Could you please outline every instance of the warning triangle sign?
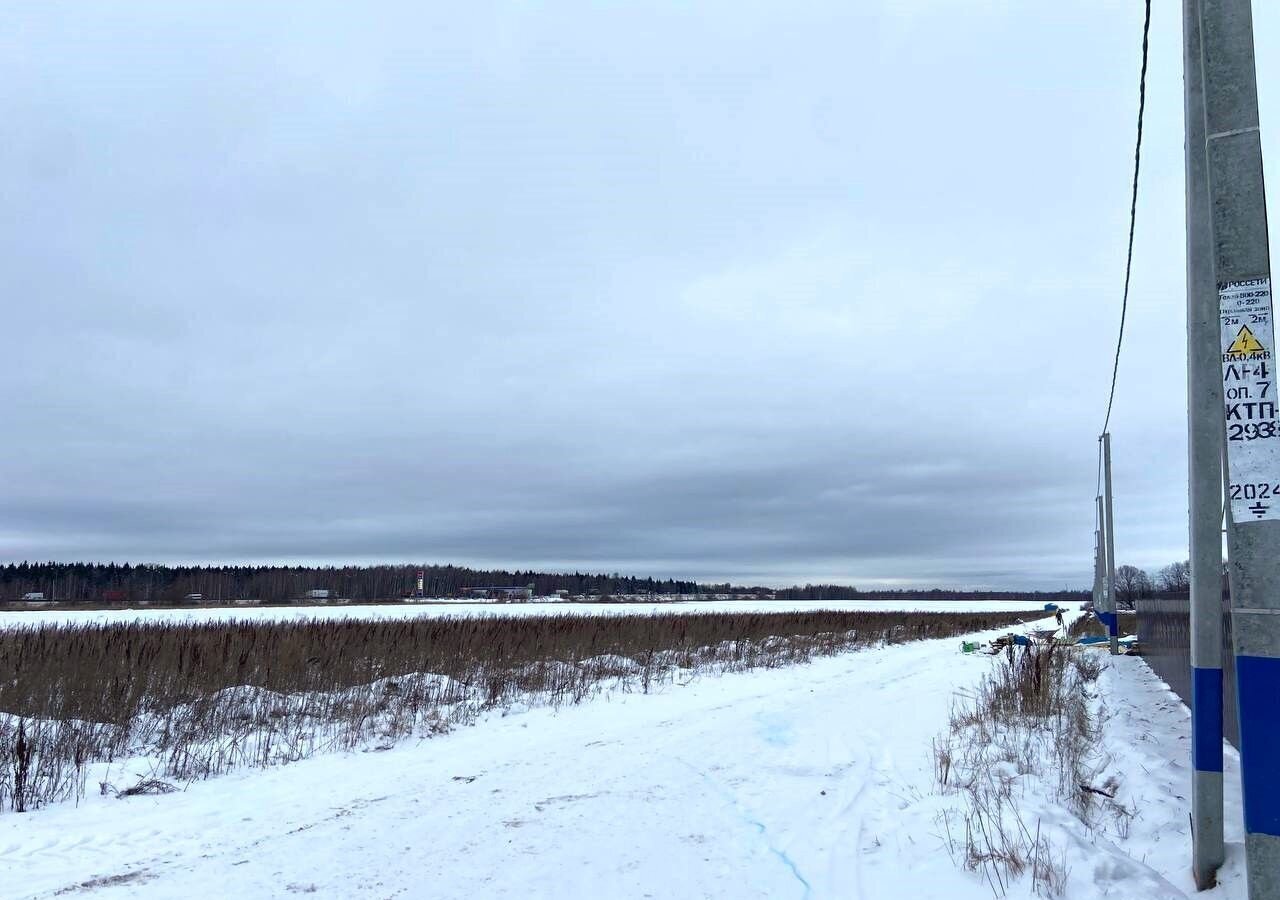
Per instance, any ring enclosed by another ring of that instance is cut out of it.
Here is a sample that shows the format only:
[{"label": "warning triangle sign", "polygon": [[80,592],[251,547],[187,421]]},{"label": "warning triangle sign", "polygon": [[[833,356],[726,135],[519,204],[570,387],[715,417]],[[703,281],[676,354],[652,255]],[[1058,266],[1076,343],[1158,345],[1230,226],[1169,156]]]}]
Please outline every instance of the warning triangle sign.
[{"label": "warning triangle sign", "polygon": [[1226,352],[1231,353],[1251,353],[1264,352],[1265,349],[1253,334],[1247,326],[1242,326],[1235,340]]}]

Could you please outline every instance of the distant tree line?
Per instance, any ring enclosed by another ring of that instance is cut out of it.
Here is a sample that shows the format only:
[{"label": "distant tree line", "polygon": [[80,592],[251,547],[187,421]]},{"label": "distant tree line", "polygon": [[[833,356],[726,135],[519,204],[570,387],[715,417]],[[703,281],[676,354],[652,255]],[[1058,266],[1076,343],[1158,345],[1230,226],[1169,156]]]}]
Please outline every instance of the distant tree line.
[{"label": "distant tree line", "polygon": [[449,565],[391,565],[314,567],[292,566],[174,566],[154,564],[23,562],[0,567],[0,600],[19,599],[27,593],[43,593],[46,598],[67,601],[108,602],[114,601],[177,602],[190,594],[201,594],[205,601],[215,602],[245,599],[261,602],[282,602],[299,598],[312,590],[328,590],[336,597],[360,601],[400,598],[415,593],[418,570],[424,571],[424,594],[434,597],[456,596],[471,587],[522,586],[533,584],[535,594],[546,595],[562,589],[574,594],[698,593],[701,589],[695,582],[596,574],[550,574],[525,571],[481,570]]},{"label": "distant tree line", "polygon": [[1086,591],[1024,592],[964,591],[942,589],[914,590],[864,590],[842,585],[807,585],[781,589],[735,586],[728,583],[700,583],[684,580],[629,577],[617,574],[561,573],[475,569],[453,565],[297,566],[176,566],[163,564],[26,562],[0,566],[0,600],[18,600],[28,593],[42,593],[47,599],[77,602],[138,602],[177,603],[190,594],[200,594],[206,602],[256,601],[269,603],[296,600],[312,590],[329,590],[333,596],[361,602],[409,597],[416,591],[417,571],[424,571],[424,593],[431,597],[460,596],[466,588],[533,585],[536,596],[565,591],[572,595],[751,594],[789,600],[934,600],[949,599],[1049,601],[1087,598]]},{"label": "distant tree line", "polygon": [[801,600],[874,600],[878,601],[963,599],[970,600],[1028,600],[1033,601],[1068,600],[1083,600],[1089,597],[1089,591],[1064,589],[1060,591],[967,591],[941,588],[921,589],[865,590],[850,586],[820,584],[800,586],[770,591],[778,599]]}]

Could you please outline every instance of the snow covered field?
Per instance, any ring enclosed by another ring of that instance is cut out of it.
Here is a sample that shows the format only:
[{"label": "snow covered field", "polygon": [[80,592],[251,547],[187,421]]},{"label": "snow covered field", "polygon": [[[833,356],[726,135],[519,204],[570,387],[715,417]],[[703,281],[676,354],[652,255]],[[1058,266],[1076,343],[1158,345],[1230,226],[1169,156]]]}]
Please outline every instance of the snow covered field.
[{"label": "snow covered field", "polygon": [[520,603],[512,604],[436,602],[383,605],[185,608],[179,609],[126,608],[103,610],[81,610],[59,607],[0,612],[0,628],[49,622],[61,623],[172,622],[191,623],[219,620],[280,621],[300,619],[325,620],[352,618],[379,619],[477,615],[519,616],[567,614],[578,615],[616,615],[662,613],[753,612],[780,612],[800,610],[901,611],[971,612],[1035,609],[1042,605],[1032,601],[982,601],[960,600],[918,601],[756,601],[752,600],[661,603]]},{"label": "snow covered field", "polygon": [[[971,689],[994,663],[989,656],[959,654],[956,639],[893,646],[818,660],[810,665],[701,679],[654,694],[621,693],[580,706],[494,715],[473,727],[381,752],[323,756],[271,770],[245,771],[191,785],[182,793],[119,800],[93,795],[80,804],[0,817],[0,897],[251,897],[552,898],[989,898],[993,891],[950,859],[937,817],[957,799],[935,793],[930,741],[944,729],[955,693]],[[1062,833],[1071,899],[1193,897],[1188,871],[1188,717],[1185,709],[1137,658],[1110,660],[1098,684],[1109,709],[1103,741],[1124,801],[1137,811],[1126,838],[1085,834],[1026,789],[1025,813]],[[1227,750],[1229,864],[1212,898],[1243,898],[1238,759]]]}]

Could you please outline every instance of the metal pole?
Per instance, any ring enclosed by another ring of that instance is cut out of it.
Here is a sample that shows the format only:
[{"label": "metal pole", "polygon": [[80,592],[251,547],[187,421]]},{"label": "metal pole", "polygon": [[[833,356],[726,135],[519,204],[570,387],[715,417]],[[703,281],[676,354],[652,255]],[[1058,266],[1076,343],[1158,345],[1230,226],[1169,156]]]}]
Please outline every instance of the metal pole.
[{"label": "metal pole", "polygon": [[1107,628],[1111,655],[1118,655],[1118,606],[1116,592],[1112,485],[1110,441],[1110,433],[1104,433],[1101,439],[1103,443],[1104,489],[1105,522],[1104,526],[1106,561],[1106,595],[1104,624]]},{"label": "metal pole", "polygon": [[1231,611],[1236,673],[1249,897],[1253,900],[1280,900],[1280,730],[1276,699],[1280,694],[1280,507],[1274,493],[1280,485],[1280,423],[1276,416],[1274,339],[1266,210],[1257,99],[1251,7],[1249,0],[1200,0],[1200,13],[1208,176],[1216,286],[1220,308],[1220,341],[1229,482],[1228,548],[1231,568]]},{"label": "metal pole", "polygon": [[1205,142],[1204,97],[1198,0],[1183,0],[1183,14],[1186,187],[1188,419],[1190,578],[1190,660],[1192,668],[1192,871],[1198,889],[1212,888],[1225,857],[1223,830],[1223,715],[1221,534],[1222,452],[1223,429],[1219,309],[1214,273]]}]

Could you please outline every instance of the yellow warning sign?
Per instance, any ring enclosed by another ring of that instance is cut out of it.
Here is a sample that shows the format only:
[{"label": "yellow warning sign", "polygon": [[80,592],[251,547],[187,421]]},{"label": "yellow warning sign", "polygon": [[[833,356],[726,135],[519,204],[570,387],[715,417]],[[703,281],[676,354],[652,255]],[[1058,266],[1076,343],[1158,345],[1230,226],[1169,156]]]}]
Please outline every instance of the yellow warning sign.
[{"label": "yellow warning sign", "polygon": [[1226,352],[1229,353],[1258,353],[1263,352],[1266,350],[1253,334],[1247,326],[1242,326],[1239,331],[1235,340]]}]

